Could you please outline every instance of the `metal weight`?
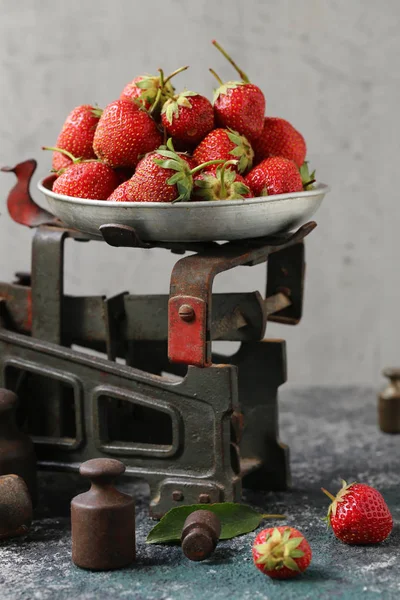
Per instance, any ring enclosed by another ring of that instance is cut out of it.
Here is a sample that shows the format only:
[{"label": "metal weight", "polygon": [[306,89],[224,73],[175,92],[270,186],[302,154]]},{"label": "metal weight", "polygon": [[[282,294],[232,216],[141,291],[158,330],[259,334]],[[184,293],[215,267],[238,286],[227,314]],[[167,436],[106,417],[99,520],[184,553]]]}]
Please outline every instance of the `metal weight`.
[{"label": "metal weight", "polygon": [[125,472],[125,466],[119,460],[99,458],[87,461],[81,465],[80,470],[81,475],[90,479],[92,483],[90,490],[75,497],[71,503],[72,545],[72,561],[79,567],[92,570],[108,570],[121,568],[127,566],[135,560],[135,512],[134,499],[129,495],[120,492],[113,485],[114,479]]},{"label": "metal weight", "polygon": [[386,433],[400,433],[400,369],[388,368],[383,371],[383,373],[389,380],[389,385],[380,393],[378,400],[378,411],[379,425],[381,430]]},{"label": "metal weight", "polygon": [[4,539],[23,535],[28,532],[32,521],[32,504],[30,495],[26,484],[22,478],[14,474],[0,476],[0,539]]},{"label": "metal weight", "polygon": [[214,551],[217,545],[221,531],[221,524],[217,515],[210,511],[206,510],[198,510],[191,513],[187,518],[183,526],[181,540],[182,550],[185,556],[193,561],[201,561],[207,559]]}]

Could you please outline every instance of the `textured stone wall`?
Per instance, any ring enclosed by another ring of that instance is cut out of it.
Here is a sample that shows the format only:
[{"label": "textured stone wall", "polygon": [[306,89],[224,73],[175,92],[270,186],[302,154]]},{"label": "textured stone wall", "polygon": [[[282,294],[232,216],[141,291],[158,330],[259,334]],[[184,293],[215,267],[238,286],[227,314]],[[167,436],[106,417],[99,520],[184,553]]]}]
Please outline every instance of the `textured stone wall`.
[{"label": "textured stone wall", "polygon": [[[76,104],[97,102],[101,106],[115,99],[126,82],[136,75],[163,67],[167,72],[187,63],[192,68],[175,83],[210,95],[213,81],[207,67],[212,66],[224,77],[232,77],[231,68],[209,43],[214,36],[227,47],[266,95],[268,114],[286,117],[306,135],[310,160],[317,169],[318,179],[333,187],[317,217],[319,226],[306,243],[308,264],[304,318],[299,327],[270,326],[269,335],[288,339],[289,377],[293,383],[379,383],[382,366],[400,363],[399,269],[400,243],[397,235],[400,222],[400,201],[397,186],[399,167],[399,108],[400,5],[398,0],[360,0],[212,1],[155,0],[147,3],[124,0],[113,2],[102,0],[68,1],[0,0],[0,164],[11,164],[31,156],[39,159],[39,172],[35,181],[49,169],[51,159],[40,150],[41,145],[54,143],[64,117]],[[94,242],[85,246],[70,243],[67,252],[66,290],[71,293],[166,292],[173,259],[166,251],[116,250]],[[0,279],[9,281],[15,271],[29,269],[31,232],[12,223],[6,213],[4,202],[12,176],[0,175]],[[264,289],[264,268],[257,267],[250,269],[242,268],[216,279],[216,291]],[[101,267],[94,268],[94,261],[100,261]]]}]

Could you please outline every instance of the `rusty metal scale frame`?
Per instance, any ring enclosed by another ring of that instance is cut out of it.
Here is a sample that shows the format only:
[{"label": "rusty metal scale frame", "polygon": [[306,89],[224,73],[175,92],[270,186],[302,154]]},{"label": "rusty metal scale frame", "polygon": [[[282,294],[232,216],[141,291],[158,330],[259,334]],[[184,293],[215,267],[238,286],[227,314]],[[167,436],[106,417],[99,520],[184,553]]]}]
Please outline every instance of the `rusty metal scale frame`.
[{"label": "rusty metal scale frame", "polygon": [[[158,519],[173,506],[199,502],[240,501],[242,486],[264,490],[285,490],[290,482],[288,450],[278,439],[277,389],[286,379],[285,341],[263,339],[267,320],[295,325],[301,319],[304,275],[304,239],[317,225],[312,221],[294,233],[237,242],[193,244],[144,244],[131,228],[110,224],[101,228],[104,241],[113,246],[150,248],[161,247],[178,254],[196,252],[177,261],[172,271],[170,294],[145,296],[122,293],[112,297],[71,297],[63,293],[65,239],[88,241],[90,236],[67,228],[52,215],[35,204],[29,193],[29,183],[37,164],[33,159],[3,170],[15,173],[18,181],[8,196],[8,212],[15,222],[34,228],[31,274],[19,274],[15,283],[0,283],[0,387],[13,388],[21,397],[20,423],[24,424],[27,410],[46,416],[46,435],[33,435],[39,466],[45,469],[78,471],[81,462],[98,457],[119,458],[126,466],[126,474],[146,480],[150,487],[150,514]],[[211,294],[215,275],[240,265],[253,266],[267,261],[267,286],[265,299],[258,293]],[[119,441],[109,434],[113,414],[105,409],[110,401],[114,411],[122,410],[128,429],[138,410],[156,410],[151,431],[160,436],[167,420],[172,433],[168,444],[130,440]],[[70,438],[63,433],[63,383],[73,390],[74,435]],[[212,354],[212,340],[241,341],[239,352],[228,358]],[[73,344],[106,353],[107,359],[71,348]],[[182,376],[175,381],[163,373]],[[126,365],[115,361],[124,357]]]}]

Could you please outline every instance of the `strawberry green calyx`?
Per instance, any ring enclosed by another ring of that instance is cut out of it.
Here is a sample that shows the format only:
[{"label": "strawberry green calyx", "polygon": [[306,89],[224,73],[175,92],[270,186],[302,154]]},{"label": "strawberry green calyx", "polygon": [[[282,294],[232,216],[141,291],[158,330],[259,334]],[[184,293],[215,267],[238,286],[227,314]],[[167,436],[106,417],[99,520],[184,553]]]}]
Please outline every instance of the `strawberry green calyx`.
[{"label": "strawberry green calyx", "polygon": [[94,107],[93,106],[91,111],[92,115],[98,118],[100,118],[102,116],[103,110],[97,106]]},{"label": "strawberry green calyx", "polygon": [[250,81],[247,75],[242,70],[234,61],[230,56],[221,46],[216,40],[213,40],[212,43],[223,55],[234,68],[237,72],[241,78],[243,83],[249,83]]},{"label": "strawberry green calyx", "polygon": [[156,112],[154,105],[163,104],[167,99],[173,96],[175,90],[170,81],[175,76],[188,68],[188,66],[185,66],[173,71],[166,79],[162,69],[158,69],[160,75],[156,76],[146,74],[139,79],[135,81],[135,86],[141,90],[142,90],[140,96],[136,100],[139,104],[144,105],[147,103],[152,109],[152,113]]},{"label": "strawberry green calyx", "polygon": [[140,97],[151,102],[155,99],[157,92],[160,87],[164,88],[166,93],[171,95],[175,92],[172,84],[162,85],[160,80],[160,76],[145,75],[140,80],[135,82],[135,86],[143,90]]},{"label": "strawberry green calyx", "polygon": [[221,95],[225,95],[228,94],[229,90],[235,89],[241,86],[246,85],[242,82],[234,81],[229,81],[231,82],[226,82],[221,85],[213,91],[213,105]]},{"label": "strawberry green calyx", "polygon": [[154,158],[154,163],[163,168],[177,171],[167,181],[167,185],[176,185],[179,195],[173,202],[184,201],[190,201],[194,183],[192,176],[208,166],[216,164],[221,165],[226,161],[220,160],[209,161],[191,169],[186,161],[177,154],[173,147],[171,137],[167,142],[166,147],[162,146],[155,152],[163,157],[162,159]]},{"label": "strawberry green calyx", "polygon": [[164,104],[161,112],[166,114],[167,121],[171,125],[173,121],[174,117],[177,118],[179,114],[179,106],[183,106],[192,109],[192,104],[188,98],[199,95],[195,92],[189,91],[185,91],[173,97],[168,99]]},{"label": "strawberry green calyx", "polygon": [[303,188],[306,192],[307,191],[314,189],[313,182],[314,184],[316,180],[315,177],[315,170],[310,174],[309,170],[308,163],[306,160],[301,167],[299,169],[303,184]]},{"label": "strawberry green calyx", "polygon": [[260,555],[256,562],[260,565],[263,565],[266,571],[278,570],[284,567],[294,571],[300,571],[299,567],[294,559],[304,557],[304,552],[298,548],[304,539],[303,537],[294,537],[290,538],[291,531],[288,527],[282,534],[276,527],[271,534],[266,535],[265,542],[253,547]]},{"label": "strawberry green calyx", "polygon": [[326,520],[329,527],[330,524],[331,515],[336,516],[337,507],[339,503],[344,501],[345,497],[351,491],[351,487],[357,482],[353,482],[348,485],[346,481],[342,480],[342,487],[337,494],[336,497],[334,496],[324,488],[321,488],[324,494],[328,496],[332,501],[329,507]]},{"label": "strawberry green calyx", "polygon": [[236,160],[227,161],[217,168],[215,174],[207,172],[201,178],[195,181],[195,195],[203,199],[212,201],[244,199],[244,197],[250,193],[250,189],[245,184],[240,181],[235,181],[237,175],[235,171],[226,168],[232,165],[238,164]]},{"label": "strawberry green calyx", "polygon": [[224,83],[222,80],[214,70],[210,68],[209,70],[214,76],[217,80],[219,84],[220,84],[218,88],[214,89],[213,96],[213,105],[216,101],[220,95],[224,95],[228,94],[229,90],[235,89],[246,84],[244,82],[236,81],[229,81]]},{"label": "strawberry green calyx", "polygon": [[238,172],[242,173],[245,171],[250,169],[252,165],[254,156],[254,152],[250,144],[245,136],[241,135],[232,129],[228,129],[228,136],[229,140],[237,146],[229,152],[234,158],[238,160]]}]

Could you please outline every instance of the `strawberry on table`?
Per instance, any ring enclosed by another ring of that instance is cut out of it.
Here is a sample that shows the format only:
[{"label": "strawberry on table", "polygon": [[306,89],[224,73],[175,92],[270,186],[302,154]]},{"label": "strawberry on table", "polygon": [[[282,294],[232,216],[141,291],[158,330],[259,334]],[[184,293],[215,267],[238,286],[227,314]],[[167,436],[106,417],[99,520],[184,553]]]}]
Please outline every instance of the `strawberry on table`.
[{"label": "strawberry on table", "polygon": [[261,134],[253,143],[253,149],[255,153],[255,162],[258,163],[269,157],[280,156],[294,161],[298,167],[302,166],[306,157],[306,143],[302,134],[298,131],[287,121],[281,118],[273,117],[265,117],[264,124]]},{"label": "strawberry on table", "polygon": [[272,157],[264,160],[250,171],[245,178],[246,183],[253,191],[256,197],[279,194],[303,191],[303,182],[299,170],[294,162],[285,158],[279,157]]},{"label": "strawberry on table", "polygon": [[[89,159],[96,158],[93,148],[93,143],[95,132],[102,110],[89,105],[80,105],[72,110],[64,123],[56,143],[57,148],[63,149],[69,152],[75,156],[84,159]],[[58,152],[53,152],[52,170],[57,171],[70,165],[72,161],[68,156]]]},{"label": "strawberry on table", "polygon": [[[238,160],[237,167],[232,167],[240,173],[246,172],[251,168],[254,155],[253,149],[245,136],[241,135],[235,131],[227,129],[219,128],[211,131],[202,141],[193,152],[194,159],[200,164],[212,160],[221,160],[226,161],[234,159]],[[213,171],[213,166],[209,168]]]},{"label": "strawberry on table", "polygon": [[260,88],[250,82],[247,76],[236,64],[220,45],[214,39],[213,43],[218,49],[232,65],[241,77],[242,81],[229,81],[224,83],[212,69],[209,69],[217,79],[220,85],[215,91],[213,100],[215,116],[217,124],[223,127],[229,127],[244,135],[252,142],[258,138],[262,131],[264,123],[264,118],[266,105],[265,98]]},{"label": "strawberry on table", "polygon": [[288,579],[296,576],[307,569],[312,559],[312,551],[308,542],[302,534],[295,528],[286,526],[279,526],[281,527],[265,529],[260,532],[255,539],[252,550],[253,558],[255,566],[262,572],[272,578],[281,579]]},{"label": "strawberry on table", "polygon": [[393,519],[388,507],[379,491],[372,487],[365,484],[353,483],[348,484],[342,480],[342,488],[335,497],[322,487],[322,490],[332,501],[328,511],[327,521],[338,539],[348,544],[375,544],[384,541],[392,531],[393,525]]},{"label": "strawberry on table", "polygon": [[141,156],[156,149],[162,143],[162,136],[154,120],[147,111],[141,109],[130,100],[116,100],[107,106],[103,112],[95,132],[93,147],[98,158],[111,167],[135,167],[139,161]]},{"label": "strawberry on table", "polygon": [[169,135],[180,142],[185,142],[191,145],[197,145],[214,127],[214,111],[211,103],[207,98],[195,92],[189,91],[185,91],[165,101],[162,110],[162,123]]}]

